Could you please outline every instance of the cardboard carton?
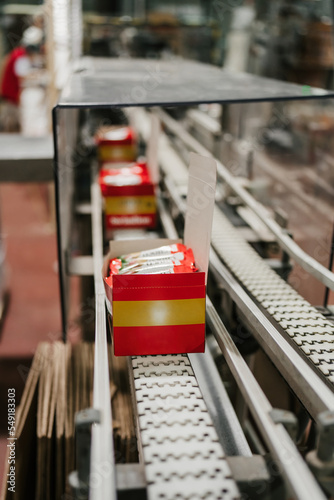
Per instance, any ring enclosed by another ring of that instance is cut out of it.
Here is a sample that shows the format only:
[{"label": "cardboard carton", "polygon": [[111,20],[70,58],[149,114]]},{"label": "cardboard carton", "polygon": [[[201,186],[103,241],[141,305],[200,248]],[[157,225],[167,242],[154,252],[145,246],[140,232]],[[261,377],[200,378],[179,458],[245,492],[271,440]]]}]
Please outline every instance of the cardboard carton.
[{"label": "cardboard carton", "polygon": [[[115,355],[138,355],[204,352],[205,340],[205,304],[207,272],[208,268],[216,179],[216,161],[192,153],[190,159],[188,193],[184,237],[184,244],[192,249],[199,272],[193,273],[138,275],[114,275],[112,288],[104,281],[106,295],[111,307],[114,349]],[[155,248],[180,241],[164,239],[152,240],[137,240],[111,241],[109,252],[105,259],[102,272],[104,279],[107,275],[110,259],[123,254]]]}]

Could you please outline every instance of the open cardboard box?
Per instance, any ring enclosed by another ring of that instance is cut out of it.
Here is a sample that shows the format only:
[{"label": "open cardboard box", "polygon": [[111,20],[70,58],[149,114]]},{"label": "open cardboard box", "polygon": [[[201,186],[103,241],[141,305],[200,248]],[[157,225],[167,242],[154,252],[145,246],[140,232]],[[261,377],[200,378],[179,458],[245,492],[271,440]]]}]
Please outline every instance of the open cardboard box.
[{"label": "open cardboard box", "polygon": [[[170,354],[175,353],[204,352],[205,344],[205,307],[206,287],[216,183],[216,162],[212,159],[191,153],[190,160],[188,190],[184,237],[184,244],[192,249],[199,272],[193,273],[138,275],[114,275],[112,288],[104,279],[105,292],[111,306],[110,311],[112,315],[114,351],[116,356],[127,355]],[[158,239],[134,240],[111,241],[109,251],[104,261],[103,278],[107,276],[110,260],[120,255],[154,248],[181,241],[177,240]]]}]

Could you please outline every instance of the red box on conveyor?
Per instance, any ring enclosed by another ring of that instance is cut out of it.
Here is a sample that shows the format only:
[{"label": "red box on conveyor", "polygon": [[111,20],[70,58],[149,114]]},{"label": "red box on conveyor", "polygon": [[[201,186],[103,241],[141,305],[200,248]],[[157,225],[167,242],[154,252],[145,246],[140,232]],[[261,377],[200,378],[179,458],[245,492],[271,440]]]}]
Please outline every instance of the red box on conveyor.
[{"label": "red box on conveyor", "polygon": [[[213,159],[191,154],[184,238],[184,244],[192,249],[199,272],[171,274],[125,274],[113,276],[111,287],[104,278],[104,283],[109,311],[112,316],[114,349],[115,355],[138,355],[204,352],[205,344],[205,311],[206,279],[208,266],[216,180],[216,163]],[[157,240],[119,240],[110,242],[110,250],[104,261],[103,278],[107,277],[110,260],[124,254],[155,248],[181,241],[161,239]]]},{"label": "red box on conveyor", "polygon": [[132,228],[154,228],[156,224],[156,208],[155,187],[151,181],[149,172],[145,162],[137,162],[118,169],[105,169],[103,164],[99,174],[99,180],[104,201],[105,215],[105,224],[107,229]]}]

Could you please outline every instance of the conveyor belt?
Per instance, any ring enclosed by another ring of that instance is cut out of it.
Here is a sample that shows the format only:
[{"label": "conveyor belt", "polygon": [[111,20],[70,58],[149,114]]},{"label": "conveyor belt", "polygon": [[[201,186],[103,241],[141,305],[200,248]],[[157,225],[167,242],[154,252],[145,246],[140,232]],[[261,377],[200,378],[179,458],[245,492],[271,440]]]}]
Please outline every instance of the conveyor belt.
[{"label": "conveyor belt", "polygon": [[159,356],[137,356],[132,358],[135,392],[137,401],[139,425],[148,486],[147,490],[149,500],[161,499],[166,500],[182,499],[195,500],[204,499],[211,500],[226,499],[230,500],[240,498],[237,486],[233,478],[215,429],[205,404],[189,360],[186,354]]},{"label": "conveyor belt", "polygon": [[276,274],[238,233],[222,212],[216,207],[214,215],[212,234],[212,245],[219,256],[249,292],[286,333],[294,343],[297,349],[304,355],[311,364],[330,385],[334,384],[334,324],[328,320],[295,291],[292,287]]},{"label": "conveyor belt", "polygon": [[[202,500],[236,500],[240,498],[238,488],[233,478],[222,447],[203,398],[189,360],[186,354],[163,356],[137,356],[132,358],[133,377],[137,407],[141,445],[145,463],[145,472],[148,485],[147,492],[149,500],[169,499]],[[109,398],[103,392],[109,380],[105,371],[107,350],[105,345],[106,339],[104,309],[104,295],[101,277],[102,259],[102,234],[100,225],[101,197],[97,182],[92,183],[94,270],[97,314],[94,380],[94,405],[98,408],[102,408],[108,418],[102,420],[106,427],[111,420],[110,414],[103,406],[108,405]],[[100,463],[101,457],[108,449],[101,435],[97,441],[96,431],[93,435],[93,464]],[[113,491],[99,497],[99,493],[92,488],[91,494],[92,498],[112,498]],[[114,487],[115,483],[107,477],[100,489]],[[105,458],[105,462],[112,461],[113,454],[109,451],[109,456]],[[102,428],[107,436],[107,430]]]}]

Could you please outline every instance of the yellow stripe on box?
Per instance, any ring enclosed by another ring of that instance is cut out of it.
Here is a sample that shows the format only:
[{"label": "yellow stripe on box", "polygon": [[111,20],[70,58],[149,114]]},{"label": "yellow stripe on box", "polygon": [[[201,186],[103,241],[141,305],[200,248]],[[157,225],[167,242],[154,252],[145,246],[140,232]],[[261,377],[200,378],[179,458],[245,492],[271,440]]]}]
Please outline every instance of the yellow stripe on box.
[{"label": "yellow stripe on box", "polygon": [[115,161],[135,161],[136,157],[136,147],[133,145],[116,145],[110,146],[106,145],[102,145],[98,147],[98,152],[99,160],[102,161],[112,160]]},{"label": "yellow stripe on box", "polygon": [[205,321],[205,298],[199,298],[195,299],[166,300],[146,301],[113,301],[113,325],[117,327],[157,326],[170,325],[180,325],[203,324]]},{"label": "yellow stripe on box", "polygon": [[112,215],[116,214],[118,215],[141,214],[148,214],[155,213],[156,209],[156,205],[155,196],[151,195],[145,196],[118,196],[106,197],[105,202],[105,211],[107,215]]}]

